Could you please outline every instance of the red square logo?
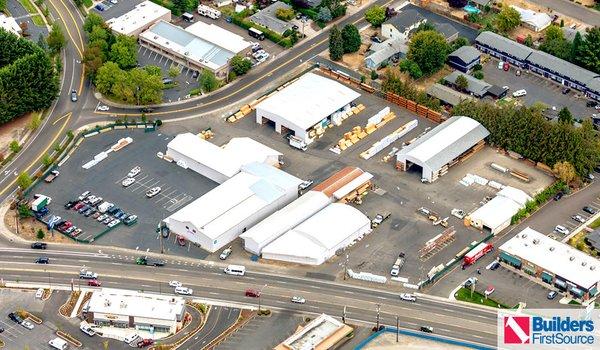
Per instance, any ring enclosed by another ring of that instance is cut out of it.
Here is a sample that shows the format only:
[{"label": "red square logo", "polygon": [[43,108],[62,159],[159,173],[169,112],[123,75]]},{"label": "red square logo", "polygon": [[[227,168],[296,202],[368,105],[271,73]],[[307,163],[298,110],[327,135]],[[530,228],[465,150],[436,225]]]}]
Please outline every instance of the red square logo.
[{"label": "red square logo", "polygon": [[529,344],[530,340],[530,317],[524,316],[504,316],[504,344]]}]

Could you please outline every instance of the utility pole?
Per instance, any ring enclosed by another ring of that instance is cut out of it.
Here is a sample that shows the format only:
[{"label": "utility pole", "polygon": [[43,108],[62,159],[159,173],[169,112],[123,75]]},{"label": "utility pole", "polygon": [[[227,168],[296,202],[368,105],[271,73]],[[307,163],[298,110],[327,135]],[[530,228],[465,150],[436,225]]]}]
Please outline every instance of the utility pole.
[{"label": "utility pole", "polygon": [[377,324],[376,329],[378,332],[380,325],[380,304],[375,305],[377,306]]},{"label": "utility pole", "polygon": [[344,265],[344,274],[343,279],[346,280],[347,272],[347,268],[349,261],[349,254],[346,254],[346,257]]},{"label": "utility pole", "polygon": [[342,317],[342,322],[345,323],[346,323],[346,306],[344,305]]},{"label": "utility pole", "polygon": [[396,315],[396,341],[398,344],[399,340],[399,317],[400,316]]},{"label": "utility pole", "polygon": [[261,297],[263,290],[269,285],[265,284],[260,290],[259,292],[258,299],[258,312],[260,315],[261,309]]}]

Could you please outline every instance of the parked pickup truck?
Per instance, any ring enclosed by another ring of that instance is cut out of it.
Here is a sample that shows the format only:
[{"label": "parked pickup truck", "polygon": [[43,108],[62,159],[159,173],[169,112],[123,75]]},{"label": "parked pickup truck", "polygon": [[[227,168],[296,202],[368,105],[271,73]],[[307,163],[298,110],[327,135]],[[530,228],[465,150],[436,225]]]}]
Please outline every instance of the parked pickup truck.
[{"label": "parked pickup truck", "polygon": [[46,183],[50,183],[53,182],[54,179],[60,175],[60,172],[56,170],[54,170],[49,173],[44,180]]},{"label": "parked pickup truck", "polygon": [[381,223],[387,219],[391,216],[391,213],[389,212],[385,212],[382,214],[377,214],[373,220],[372,221],[372,228],[374,228],[381,224]]},{"label": "parked pickup truck", "polygon": [[404,253],[400,253],[394,264],[391,269],[390,274],[395,277],[396,277],[400,274],[399,273],[405,262],[405,255]]}]

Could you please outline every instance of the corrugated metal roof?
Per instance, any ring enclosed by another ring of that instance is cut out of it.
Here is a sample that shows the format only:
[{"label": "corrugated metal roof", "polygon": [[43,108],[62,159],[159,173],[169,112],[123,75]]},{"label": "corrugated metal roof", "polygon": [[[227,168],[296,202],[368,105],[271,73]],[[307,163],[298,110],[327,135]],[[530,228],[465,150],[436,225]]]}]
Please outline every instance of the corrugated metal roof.
[{"label": "corrugated metal roof", "polygon": [[591,80],[596,74],[592,72],[566,61],[544,52],[536,50],[532,52],[527,59],[527,61],[535,65],[543,67],[562,75],[569,77],[583,85]]},{"label": "corrugated metal roof", "polygon": [[447,81],[453,84],[455,84],[457,78],[461,75],[465,77],[468,83],[467,90],[472,93],[478,96],[483,96],[492,85],[484,81],[467,74],[465,74],[459,71],[454,71],[444,78]]},{"label": "corrugated metal roof", "polygon": [[492,32],[484,31],[476,38],[476,42],[489,47],[510,55],[520,60],[524,61],[534,50],[524,45],[518,44],[518,43],[507,38]]},{"label": "corrugated metal roof", "polygon": [[475,145],[489,135],[489,131],[478,122],[468,117],[462,116],[453,116],[447,120],[399,151],[397,159],[408,159],[414,162],[419,162],[426,165],[435,172],[448,163]]},{"label": "corrugated metal roof", "polygon": [[468,99],[474,99],[470,96],[462,93],[451,88],[438,83],[434,83],[427,91],[427,94],[437,98],[440,100],[453,106],[457,105],[461,102]]},{"label": "corrugated metal roof", "polygon": [[463,61],[466,65],[467,64],[475,60],[481,56],[481,52],[474,47],[470,46],[462,46],[450,54],[449,57],[456,57]]},{"label": "corrugated metal roof", "polygon": [[332,197],[334,192],[338,190],[350,182],[364,173],[361,169],[356,167],[349,166],[344,168],[316,186],[311,190],[315,191],[319,191],[325,193],[328,197]]},{"label": "corrugated metal roof", "polygon": [[258,176],[266,180],[270,183],[284,190],[295,189],[297,190],[298,186],[304,181],[286,172],[267,164],[257,162],[253,162],[242,166],[241,169],[242,171],[253,175]]}]

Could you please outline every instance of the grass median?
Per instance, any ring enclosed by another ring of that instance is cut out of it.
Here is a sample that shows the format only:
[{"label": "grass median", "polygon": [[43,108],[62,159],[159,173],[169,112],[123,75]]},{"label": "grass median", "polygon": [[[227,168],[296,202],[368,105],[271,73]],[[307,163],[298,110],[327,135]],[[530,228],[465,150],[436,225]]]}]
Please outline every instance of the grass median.
[{"label": "grass median", "polygon": [[454,295],[457,300],[469,302],[482,305],[489,306],[497,308],[503,308],[507,309],[507,306],[497,302],[494,300],[486,297],[480,293],[474,291],[471,297],[471,290],[466,288],[460,288]]},{"label": "grass median", "polygon": [[45,24],[41,15],[37,12],[36,8],[30,0],[18,0],[23,6],[31,16],[30,16],[35,25],[44,27],[46,25]]}]

